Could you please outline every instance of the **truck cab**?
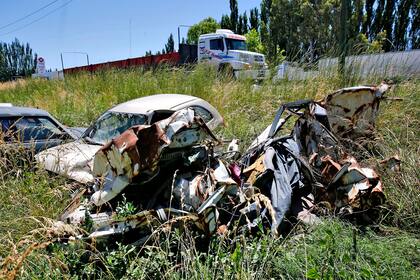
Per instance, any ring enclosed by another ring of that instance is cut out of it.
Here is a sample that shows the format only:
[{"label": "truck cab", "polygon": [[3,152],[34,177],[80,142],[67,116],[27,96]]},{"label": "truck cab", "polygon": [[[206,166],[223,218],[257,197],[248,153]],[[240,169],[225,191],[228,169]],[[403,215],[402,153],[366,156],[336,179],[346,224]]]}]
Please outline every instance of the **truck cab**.
[{"label": "truck cab", "polygon": [[198,62],[206,62],[215,65],[219,70],[224,69],[229,69],[236,78],[251,78],[256,80],[260,80],[268,78],[269,74],[268,68],[263,54],[247,51],[246,37],[241,35],[235,34],[230,30],[224,29],[219,29],[214,33],[200,35],[198,43]]}]

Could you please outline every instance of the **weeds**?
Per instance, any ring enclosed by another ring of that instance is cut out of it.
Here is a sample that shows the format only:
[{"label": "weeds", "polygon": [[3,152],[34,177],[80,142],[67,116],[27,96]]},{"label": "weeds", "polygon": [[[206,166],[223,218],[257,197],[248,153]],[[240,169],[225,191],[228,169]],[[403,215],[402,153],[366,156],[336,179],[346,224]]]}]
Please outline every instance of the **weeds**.
[{"label": "weeds", "polygon": [[[409,279],[417,279],[419,274],[419,226],[420,204],[419,160],[420,80],[401,80],[388,95],[399,97],[402,101],[386,101],[381,104],[376,137],[369,149],[363,151],[371,156],[365,162],[376,166],[382,177],[387,198],[380,224],[370,228],[353,230],[353,226],[333,219],[323,220],[322,224],[313,228],[296,227],[288,237],[276,239],[262,232],[258,238],[240,237],[233,242],[220,236],[214,238],[208,246],[199,239],[194,239],[188,231],[170,231],[170,224],[160,227],[146,245],[140,248],[124,244],[100,252],[96,250],[94,244],[79,242],[52,244],[31,252],[21,263],[21,267],[15,276],[25,279],[98,279],[256,279]],[[108,108],[130,99],[157,93],[182,93],[198,96],[212,103],[225,118],[226,127],[216,132],[221,139],[239,138],[241,149],[246,148],[259,133],[270,123],[280,103],[299,99],[318,98],[343,86],[340,78],[332,75],[296,82],[288,81],[264,82],[257,87],[250,81],[238,81],[218,78],[215,72],[199,65],[194,71],[159,69],[147,72],[139,70],[115,70],[98,73],[94,75],[84,74],[67,77],[65,81],[30,80],[0,87],[0,102],[12,102],[16,105],[39,107],[48,111],[68,126],[86,126]],[[37,217],[56,219],[68,201],[68,182],[29,165],[18,164],[23,155],[16,150],[8,154],[2,147],[0,163],[0,254],[3,270],[6,256],[24,254],[31,244],[46,242],[45,235],[33,231],[44,221]],[[393,172],[380,165],[380,161],[397,153],[402,161],[401,173]],[[376,78],[364,80],[352,77],[345,86],[380,83]],[[136,210],[126,203],[120,203],[118,212],[123,216],[132,214]],[[4,277],[13,272],[15,264],[2,271]],[[32,243],[18,242],[29,239]]]}]

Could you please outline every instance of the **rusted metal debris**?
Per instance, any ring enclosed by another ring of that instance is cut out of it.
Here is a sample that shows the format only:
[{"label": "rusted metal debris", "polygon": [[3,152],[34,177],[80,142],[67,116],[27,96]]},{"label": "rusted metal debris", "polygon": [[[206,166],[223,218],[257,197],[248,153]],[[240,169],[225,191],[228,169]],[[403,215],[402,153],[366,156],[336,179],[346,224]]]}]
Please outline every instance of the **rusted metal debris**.
[{"label": "rusted metal debris", "polygon": [[385,98],[385,92],[389,90],[390,86],[386,83],[382,83],[378,86],[361,86],[341,89],[333,93],[328,95],[318,103],[327,111],[328,119],[332,132],[341,137],[346,137],[352,139],[356,139],[359,137],[368,137],[373,133],[376,119],[378,112],[380,101]]},{"label": "rusted metal debris", "polygon": [[[97,177],[95,185],[80,192],[62,215],[61,222],[84,227],[87,231],[74,238],[91,238],[106,240],[112,236],[128,236],[136,244],[144,244],[153,233],[153,228],[190,228],[207,236],[251,232],[263,226],[275,234],[281,233],[283,224],[287,221],[300,221],[307,224],[319,223],[317,208],[323,206],[328,212],[346,216],[357,217],[360,212],[364,215],[385,201],[380,176],[372,168],[361,166],[353,156],[345,152],[340,139],[348,138],[368,137],[373,131],[380,101],[389,85],[383,84],[377,87],[357,87],[344,89],[326,96],[322,101],[302,100],[281,105],[272,123],[237,161],[238,140],[232,141],[226,153],[221,152],[220,143],[199,117],[195,117],[192,110],[186,109],[176,112],[169,118],[148,126],[134,126],[106,145],[95,155],[93,171]],[[297,119],[291,132],[284,132],[284,124],[292,120],[293,115]]]},{"label": "rusted metal debris", "polygon": [[383,160],[380,163],[385,167],[390,170],[394,172],[400,172],[401,170],[401,161],[398,154]]}]

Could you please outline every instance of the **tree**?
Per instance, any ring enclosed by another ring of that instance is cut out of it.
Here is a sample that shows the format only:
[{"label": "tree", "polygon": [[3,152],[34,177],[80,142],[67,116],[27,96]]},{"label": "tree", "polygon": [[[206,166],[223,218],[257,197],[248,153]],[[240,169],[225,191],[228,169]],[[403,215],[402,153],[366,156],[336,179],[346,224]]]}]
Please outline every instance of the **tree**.
[{"label": "tree", "polygon": [[148,51],[146,51],[145,56],[151,56],[152,55],[152,51],[150,50]]},{"label": "tree", "polygon": [[371,35],[377,34],[382,31],[382,24],[383,14],[385,6],[385,0],[378,0],[377,2],[377,6],[374,12],[374,17],[373,22],[371,27],[372,29]]},{"label": "tree", "polygon": [[339,65],[340,71],[343,75],[344,74],[345,64],[345,58],[347,54],[347,47],[348,49],[347,42],[348,38],[347,36],[348,24],[347,20],[348,14],[348,5],[347,0],[341,0],[340,15],[340,46]]},{"label": "tree", "polygon": [[257,7],[256,7],[250,10],[250,28],[251,30],[254,29],[257,31],[259,30],[259,12]]},{"label": "tree", "polygon": [[[270,41],[270,34],[269,30],[270,26],[270,22],[272,1],[270,0],[262,0],[261,5],[261,12],[260,33],[261,39],[266,48],[271,50],[270,46],[271,42]],[[267,55],[269,51],[270,50],[267,50]]]},{"label": "tree", "polygon": [[244,34],[243,31],[244,27],[243,26],[243,16],[241,15],[239,15],[238,26],[237,24],[236,32],[234,33],[240,34]]},{"label": "tree", "polygon": [[238,32],[238,22],[239,18],[238,9],[238,5],[237,0],[230,0],[230,11],[231,9],[230,20],[231,24],[230,25],[231,29],[236,33]]},{"label": "tree", "polygon": [[215,19],[209,17],[205,19],[196,24],[195,24],[191,27],[190,28],[187,35],[187,42],[190,44],[197,44],[199,36],[202,34],[211,33],[215,32],[220,26]]},{"label": "tree", "polygon": [[243,20],[242,25],[241,34],[245,34],[248,33],[248,19],[246,11],[245,11],[242,17],[242,22]]},{"label": "tree", "polygon": [[271,9],[272,5],[272,0],[262,0],[261,5],[261,21],[267,26],[268,26],[270,18]]},{"label": "tree", "polygon": [[251,51],[260,53],[264,53],[265,51],[263,44],[262,44],[260,36],[257,30],[253,29],[252,29],[247,33],[245,35],[247,43],[248,50]]},{"label": "tree", "polygon": [[384,11],[382,25],[382,30],[380,31],[385,31],[386,33],[386,40],[384,46],[385,51],[389,51],[393,48],[392,44],[393,38],[393,33],[392,33],[395,15],[394,11],[396,2],[395,0],[387,0],[386,3]]},{"label": "tree", "polygon": [[15,39],[11,44],[4,43],[0,43],[0,80],[3,81],[11,80],[15,76],[28,76],[35,72],[37,59],[37,53],[34,54],[28,43],[20,43],[18,39]]},{"label": "tree", "polygon": [[410,43],[412,48],[415,49],[420,48],[420,1],[417,1],[417,3],[414,3],[412,10],[412,22],[410,31],[409,36],[410,34]]},{"label": "tree", "polygon": [[247,34],[252,32],[246,32],[246,28],[255,30],[259,34],[259,39],[264,47],[263,51],[267,56],[268,61],[274,62],[285,53],[288,60],[304,63],[314,63],[323,56],[336,56],[340,54],[353,54],[370,53],[395,50],[404,50],[412,48],[420,48],[420,0],[261,0],[259,11],[256,7],[250,10],[250,26],[248,26],[246,14],[237,15],[237,1],[230,1],[231,17],[223,17],[223,26],[226,26],[226,22],[237,23],[236,28],[231,26],[232,31]]},{"label": "tree", "polygon": [[220,24],[221,28],[226,29],[231,29],[230,23],[231,25],[230,18],[228,15],[222,15],[221,22]]},{"label": "tree", "polygon": [[408,42],[408,37],[407,30],[409,26],[410,22],[410,18],[409,16],[412,6],[416,4],[414,0],[400,0],[397,11],[397,15],[394,32],[394,45],[397,50],[403,50],[407,48]]},{"label": "tree", "polygon": [[373,16],[373,8],[375,1],[376,0],[365,0],[365,10],[366,12],[365,16],[365,20],[363,24],[362,31],[367,37],[369,39],[371,39],[372,30],[371,29],[372,22]]},{"label": "tree", "polygon": [[166,44],[165,45],[165,51],[166,53],[170,53],[174,52],[174,43],[173,34],[171,33]]}]

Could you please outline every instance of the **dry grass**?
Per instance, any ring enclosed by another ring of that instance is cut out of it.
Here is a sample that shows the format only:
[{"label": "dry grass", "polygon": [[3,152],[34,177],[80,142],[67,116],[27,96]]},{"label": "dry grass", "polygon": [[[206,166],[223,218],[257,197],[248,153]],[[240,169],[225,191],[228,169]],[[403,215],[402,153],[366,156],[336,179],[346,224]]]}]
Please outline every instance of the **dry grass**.
[{"label": "dry grass", "polygon": [[[256,239],[244,239],[234,244],[227,244],[218,239],[213,240],[208,251],[198,251],[193,245],[195,241],[183,233],[173,233],[164,239],[170,241],[168,247],[154,246],[133,249],[124,245],[118,245],[118,249],[99,252],[86,248],[86,244],[71,244],[64,246],[51,245],[28,255],[17,276],[32,279],[82,278],[133,279],[145,278],[154,279],[227,279],[279,278],[290,279],[389,279],[416,278],[418,270],[420,200],[419,183],[420,136],[418,130],[420,119],[420,80],[409,80],[397,83],[389,95],[400,97],[402,101],[382,102],[377,126],[377,138],[365,153],[370,156],[362,162],[375,166],[382,175],[387,201],[382,222],[375,228],[376,234],[368,229],[357,234],[359,247],[356,260],[351,256],[353,233],[352,226],[333,220],[325,220],[321,226],[313,229],[305,229],[299,225],[293,233],[302,237],[274,240],[269,236],[262,235]],[[298,82],[282,81],[275,84],[268,81],[256,88],[251,81],[229,81],[217,78],[217,74],[204,67],[199,67],[193,72],[159,70],[155,72],[127,71],[112,71],[90,75],[86,74],[70,77],[65,81],[30,80],[0,87],[0,101],[46,109],[64,123],[71,126],[86,126],[109,107],[127,100],[156,93],[183,93],[198,96],[212,103],[224,116],[227,126],[216,133],[223,139],[240,138],[242,148],[246,147],[272,120],[277,109],[282,102],[309,98],[318,99],[342,86],[342,80],[335,76]],[[40,225],[30,217],[44,217],[55,219],[68,200],[66,182],[60,177],[50,177],[47,173],[16,165],[11,169],[19,172],[12,173],[0,172],[0,256],[15,255],[14,246]],[[384,168],[379,161],[398,153],[402,162],[402,173],[394,173]],[[359,84],[378,84],[381,79],[374,78],[363,80],[353,80],[345,86]],[[29,247],[25,245],[16,249],[21,256]],[[34,244],[43,244],[44,238],[34,238]],[[181,249],[175,254],[169,249],[172,245]],[[14,157],[8,157],[8,161],[15,163]]]}]

